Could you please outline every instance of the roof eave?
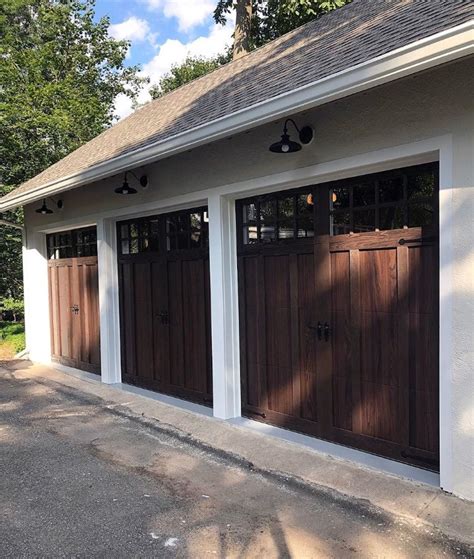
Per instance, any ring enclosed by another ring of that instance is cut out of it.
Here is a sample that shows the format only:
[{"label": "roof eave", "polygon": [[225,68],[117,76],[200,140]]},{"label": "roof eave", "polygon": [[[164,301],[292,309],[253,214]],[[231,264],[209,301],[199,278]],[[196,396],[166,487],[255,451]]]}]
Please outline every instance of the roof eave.
[{"label": "roof eave", "polygon": [[19,193],[12,192],[3,203],[0,197],[0,211],[5,211],[20,206],[109,177],[128,169],[138,167],[255,127],[303,110],[309,109],[383,84],[469,55],[474,53],[474,19],[463,24],[392,51],[386,54],[263,102],[155,143],[108,160],[82,171],[51,182],[33,190]]}]

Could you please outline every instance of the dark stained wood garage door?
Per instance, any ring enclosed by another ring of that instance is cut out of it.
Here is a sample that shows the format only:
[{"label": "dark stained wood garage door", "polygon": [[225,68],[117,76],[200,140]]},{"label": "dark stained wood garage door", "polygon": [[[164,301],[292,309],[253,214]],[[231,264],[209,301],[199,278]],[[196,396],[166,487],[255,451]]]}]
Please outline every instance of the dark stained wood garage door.
[{"label": "dark stained wood garage door", "polygon": [[239,272],[243,408],[250,416],[336,442],[430,469],[438,470],[438,275],[438,164],[429,164],[320,185],[301,190],[240,201],[237,206],[239,229]]},{"label": "dark stained wood garage door", "polygon": [[126,221],[118,223],[121,322],[122,373],[124,381],[176,396],[207,404],[212,400],[210,313],[210,292],[207,208],[198,208],[181,212]]},{"label": "dark stained wood garage door", "polygon": [[100,374],[100,344],[97,245],[95,228],[87,228],[53,234],[47,237],[50,306],[52,349],[52,359],[65,365]]}]

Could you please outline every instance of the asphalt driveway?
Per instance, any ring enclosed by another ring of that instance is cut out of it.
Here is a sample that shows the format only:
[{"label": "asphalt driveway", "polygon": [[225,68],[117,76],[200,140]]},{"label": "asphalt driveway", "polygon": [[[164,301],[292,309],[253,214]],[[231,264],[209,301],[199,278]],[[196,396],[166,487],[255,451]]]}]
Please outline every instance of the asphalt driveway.
[{"label": "asphalt driveway", "polygon": [[470,550],[440,534],[411,526],[361,501],[344,499],[251,468],[234,457],[202,447],[183,437],[171,437],[165,430],[99,398],[45,379],[15,378],[15,372],[0,368],[0,554],[1,558],[44,557],[265,557],[378,557],[470,557]]}]

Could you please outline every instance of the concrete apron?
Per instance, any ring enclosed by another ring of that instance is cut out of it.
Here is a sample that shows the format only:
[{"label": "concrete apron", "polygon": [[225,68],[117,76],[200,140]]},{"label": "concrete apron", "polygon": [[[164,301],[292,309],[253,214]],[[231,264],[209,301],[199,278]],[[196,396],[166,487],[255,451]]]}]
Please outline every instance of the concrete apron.
[{"label": "concrete apron", "polygon": [[1,364],[18,378],[43,379],[96,396],[104,400],[104,406],[116,412],[134,416],[141,421],[159,428],[163,432],[215,454],[225,455],[239,465],[297,484],[302,484],[319,491],[327,492],[336,499],[364,501],[386,513],[393,515],[418,527],[430,528],[466,544],[474,545],[474,503],[470,503],[448,494],[437,488],[373,470],[352,462],[334,458],[303,446],[199,413],[198,408],[190,404],[186,410],[162,401],[158,401],[123,385],[104,385],[96,375],[73,373],[24,361]]}]

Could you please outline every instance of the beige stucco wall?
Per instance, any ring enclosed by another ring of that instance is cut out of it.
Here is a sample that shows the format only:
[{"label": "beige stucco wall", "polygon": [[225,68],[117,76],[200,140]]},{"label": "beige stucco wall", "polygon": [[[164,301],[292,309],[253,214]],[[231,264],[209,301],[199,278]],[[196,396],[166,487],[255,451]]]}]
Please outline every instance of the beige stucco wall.
[{"label": "beige stucco wall", "polygon": [[[465,150],[464,139],[472,127],[466,115],[472,110],[473,59],[453,64],[329,104],[295,117],[299,124],[312,124],[316,134],[314,142],[300,152],[286,156],[271,153],[267,150],[270,143],[279,139],[282,126],[281,121],[163,160],[137,171],[145,170],[150,180],[150,187],[132,198],[116,196],[113,192],[114,187],[121,184],[122,175],[63,194],[65,206],[60,219],[69,219],[76,216],[144,203],[148,201],[211,188],[252,178],[330,161],[392,146],[450,133],[460,138],[457,148]],[[58,215],[38,216],[27,209],[28,225],[57,222]],[[459,166],[459,184],[466,184],[468,171]]]},{"label": "beige stucco wall", "polygon": [[[449,409],[442,410],[441,422],[451,427],[445,452],[453,452],[450,464],[452,485],[448,488],[458,495],[474,500],[474,172],[474,69],[472,58],[454,63],[320,107],[295,117],[299,124],[312,124],[317,134],[313,143],[298,153],[287,156],[271,154],[267,147],[281,135],[281,122],[270,124],[240,135],[163,160],[136,172],[146,172],[150,180],[149,188],[132,197],[123,197],[113,194],[113,188],[121,184],[121,175],[63,194],[64,210],[51,216],[40,216],[33,211],[37,204],[25,208],[28,232],[64,221],[79,220],[91,223],[99,213],[122,208],[124,216],[132,211],[131,204],[141,205],[191,192],[197,192],[254,178],[329,162],[392,147],[441,136],[451,136],[453,170],[449,194],[452,212],[446,229],[452,233],[447,238],[445,252],[448,256],[442,264],[448,266],[451,280],[449,291],[442,296],[449,302],[454,325],[445,343],[450,344],[449,385],[451,402]],[[32,281],[31,270],[25,282]]]}]

